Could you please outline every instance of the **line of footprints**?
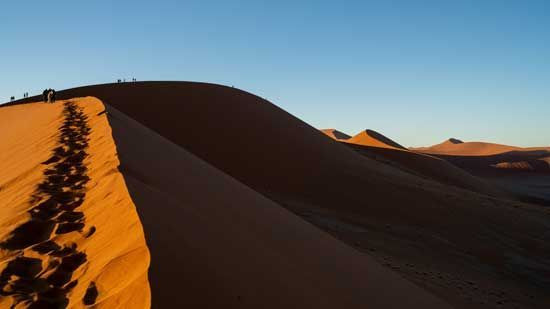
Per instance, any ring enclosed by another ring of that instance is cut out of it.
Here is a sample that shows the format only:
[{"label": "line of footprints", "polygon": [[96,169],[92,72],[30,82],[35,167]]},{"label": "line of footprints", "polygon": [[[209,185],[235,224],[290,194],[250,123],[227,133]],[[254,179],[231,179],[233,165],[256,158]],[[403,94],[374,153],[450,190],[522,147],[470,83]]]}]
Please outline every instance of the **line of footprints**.
[{"label": "line of footprints", "polygon": [[[44,181],[38,185],[31,197],[30,219],[13,230],[6,240],[0,244],[0,248],[9,251],[12,257],[0,275],[0,297],[13,297],[12,307],[22,304],[29,308],[66,308],[69,302],[67,294],[78,285],[78,280],[72,280],[72,274],[88,260],[86,254],[79,250],[75,243],[61,244],[53,240],[56,235],[76,232],[87,238],[95,233],[96,228],[92,226],[87,228],[85,224],[86,215],[78,210],[85,198],[85,187],[90,179],[87,175],[87,168],[84,164],[84,160],[87,156],[88,138],[90,131],[87,121],[87,117],[77,105],[71,102],[65,102],[63,111],[64,121],[60,129],[59,146],[53,150],[52,158],[42,163],[47,166],[44,172]],[[82,301],[86,305],[93,305],[99,293],[94,282],[91,282]],[[24,256],[23,249],[31,248],[40,258]]]}]

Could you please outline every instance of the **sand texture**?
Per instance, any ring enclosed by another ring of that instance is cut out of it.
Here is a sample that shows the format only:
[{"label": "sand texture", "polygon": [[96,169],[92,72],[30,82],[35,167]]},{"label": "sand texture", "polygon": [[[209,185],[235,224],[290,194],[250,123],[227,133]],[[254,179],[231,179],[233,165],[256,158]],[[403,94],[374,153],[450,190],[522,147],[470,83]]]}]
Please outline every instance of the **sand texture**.
[{"label": "sand texture", "polygon": [[147,276],[149,255],[141,225],[123,178],[117,168],[119,164],[109,125],[104,114],[98,115],[105,109],[99,100],[90,98],[83,98],[49,104],[41,103],[0,108],[0,127],[3,136],[0,145],[0,168],[3,172],[0,181],[0,261],[1,307],[29,308],[79,308],[94,304],[98,308],[148,308],[151,301]]}]

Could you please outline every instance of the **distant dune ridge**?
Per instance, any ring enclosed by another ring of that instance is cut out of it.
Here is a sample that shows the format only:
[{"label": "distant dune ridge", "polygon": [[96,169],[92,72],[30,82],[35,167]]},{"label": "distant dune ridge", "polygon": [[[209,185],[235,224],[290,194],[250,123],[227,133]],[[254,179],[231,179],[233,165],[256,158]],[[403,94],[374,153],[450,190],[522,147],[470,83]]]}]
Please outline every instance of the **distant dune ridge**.
[{"label": "distant dune ridge", "polygon": [[0,270],[1,288],[4,293],[0,300],[0,307],[7,308],[15,303],[30,305],[40,308],[81,307],[95,304],[97,308],[112,308],[116,306],[147,309],[151,304],[147,274],[149,254],[140,222],[121,175],[117,169],[118,161],[110,128],[105,115],[97,115],[105,108],[97,99],[83,98],[54,104],[30,104],[0,108],[0,128],[2,135],[0,146],[0,168],[3,172],[0,178]]},{"label": "distant dune ridge", "polygon": [[462,142],[455,139],[450,139],[442,143],[428,147],[411,148],[411,150],[427,154],[436,155],[449,161],[456,165],[469,170],[476,170],[492,168],[511,170],[538,171],[550,171],[550,166],[547,158],[550,157],[550,147],[532,147],[526,148],[483,142]]},{"label": "distant dune ridge", "polygon": [[352,137],[340,131],[333,129],[324,129],[320,131],[322,132],[328,136],[336,140],[346,140]]},{"label": "distant dune ridge", "polygon": [[507,152],[516,151],[550,150],[550,147],[536,147],[526,148],[483,142],[463,142],[457,139],[452,138],[439,144],[428,147],[410,148],[413,150],[427,153],[451,155],[474,156],[484,156],[500,154]]},{"label": "distant dune ridge", "polygon": [[[311,226],[283,208],[193,155],[113,108],[107,107],[122,163],[121,169],[142,218],[152,255],[150,276],[154,307],[247,308],[333,308],[341,306],[347,308],[362,308],[367,305],[379,308],[398,308],[406,304],[423,307],[446,307],[445,304],[383,268],[368,257],[362,255]],[[330,252],[330,256],[322,254],[312,256],[312,252]],[[401,294],[402,300],[391,297],[392,293]]]},{"label": "distant dune ridge", "polygon": [[452,185],[485,194],[494,195],[502,195],[503,193],[483,181],[452,165],[445,161],[433,156],[409,151],[397,143],[390,139],[375,131],[366,129],[352,138],[345,140],[340,140],[346,145],[355,150],[366,157],[377,159],[378,158],[400,169],[419,176],[426,177],[447,184]]},{"label": "distant dune ridge", "polygon": [[405,150],[406,148],[400,145],[392,140],[377,132],[376,131],[367,129],[367,130],[362,131],[358,134],[347,140],[347,142],[360,145],[387,148],[398,149]]},{"label": "distant dune ridge", "polygon": [[[119,163],[115,173],[124,179],[125,189],[117,189],[128,193],[140,220],[151,261],[147,279],[150,284],[152,306],[158,308],[186,306],[213,308],[279,308],[283,307],[320,308],[407,308],[481,308],[489,302],[496,305],[512,301],[523,306],[546,308],[549,302],[545,297],[550,281],[546,275],[550,270],[550,235],[546,233],[549,211],[519,202],[495,187],[440,158],[410,151],[380,134],[367,129],[348,141],[345,135],[319,131],[267,101],[238,89],[211,84],[184,82],[142,82],[89,86],[60,91],[57,96],[63,99],[90,96],[98,97],[107,111],[95,115],[108,119]],[[98,285],[97,305],[106,291]],[[129,296],[135,283],[124,290]]]},{"label": "distant dune ridge", "polygon": [[430,147],[413,148],[412,151],[436,156],[489,182],[505,189],[522,201],[550,206],[550,193],[548,189],[550,185],[550,147],[530,147],[526,148],[482,142],[476,142],[454,143],[450,140]]}]

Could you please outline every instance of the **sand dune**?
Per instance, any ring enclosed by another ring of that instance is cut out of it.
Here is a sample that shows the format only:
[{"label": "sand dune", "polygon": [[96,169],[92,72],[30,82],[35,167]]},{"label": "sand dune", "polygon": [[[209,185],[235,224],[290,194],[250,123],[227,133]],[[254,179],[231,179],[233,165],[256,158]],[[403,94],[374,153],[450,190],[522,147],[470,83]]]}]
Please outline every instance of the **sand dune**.
[{"label": "sand dune", "polygon": [[347,142],[354,144],[366,146],[395,149],[406,150],[406,148],[400,145],[392,140],[377,132],[372,130],[367,129],[347,140]]},{"label": "sand dune", "polygon": [[464,143],[455,139],[451,139],[435,146],[420,148],[414,148],[413,151],[438,157],[480,178],[507,191],[519,200],[546,206],[550,205],[550,195],[548,191],[548,175],[550,175],[550,147],[533,147],[525,148],[481,142],[468,142]]},{"label": "sand dune", "polygon": [[399,149],[371,146],[366,146],[348,143],[343,143],[359,153],[367,157],[387,164],[421,177],[425,177],[441,183],[463,188],[471,191],[489,195],[502,197],[506,196],[503,191],[457,167],[442,159],[432,156],[414,152]]},{"label": "sand dune", "polygon": [[456,139],[450,139],[439,144],[428,147],[410,148],[413,150],[425,153],[448,155],[467,156],[485,156],[501,154],[508,152],[519,151],[527,151],[546,150],[550,151],[550,147],[540,147],[524,148],[512,146],[491,143],[483,142],[463,142]]},{"label": "sand dune", "polygon": [[[282,308],[401,308],[405,306],[428,308],[445,308],[445,304],[377,264],[370,258],[339,242],[278,205],[201,160],[180,147],[141,125],[113,108],[107,108],[121,162],[121,168],[143,223],[152,257],[150,277],[154,308],[161,308]],[[394,298],[395,293],[402,297]]]},{"label": "sand dune", "polygon": [[0,168],[3,172],[0,181],[0,264],[1,308],[15,305],[36,308],[80,307],[94,304],[99,308],[111,308],[115,305],[136,308],[148,308],[150,301],[147,274],[149,256],[140,222],[121,175],[117,170],[118,162],[106,117],[97,115],[104,107],[97,99],[77,99],[71,102],[59,102],[55,104],[32,104],[0,108],[0,127],[3,136],[0,145]]},{"label": "sand dune", "polygon": [[[456,307],[467,308],[483,307],[480,302],[492,301],[495,306],[509,299],[486,299],[497,288],[523,306],[546,308],[549,302],[543,297],[550,283],[546,275],[550,269],[547,257],[550,252],[550,237],[547,233],[547,211],[520,203],[448,185],[429,177],[423,177],[397,166],[392,166],[364,156],[343,144],[332,141],[324,134],[261,98],[233,88],[210,84],[167,82],[143,82],[90,86],[59,92],[60,97],[94,95],[155,132],[253,190],[249,195],[259,193],[275,202],[265,209],[282,205],[363,252],[367,252],[402,275],[427,289]],[[320,282],[321,291],[327,291],[329,284],[314,277],[309,282]],[[229,274],[216,278],[227,284],[234,278]],[[165,151],[154,152],[157,148],[150,146],[147,150],[160,157]],[[142,172],[136,179],[147,179],[147,173]],[[292,273],[287,268],[277,268],[284,274]],[[311,252],[327,252],[323,250],[308,247]],[[236,201],[231,207],[247,207]],[[429,269],[410,273],[405,269]],[[491,287],[489,291],[481,289],[482,284]],[[259,236],[250,242],[257,243],[263,238]],[[341,255],[330,252],[333,260]],[[225,182],[212,187],[230,186]],[[292,242],[292,248],[303,245]],[[153,304],[156,291],[153,284]],[[150,223],[144,221],[145,231]],[[199,228],[188,227],[191,232]],[[155,249],[151,249],[154,262]],[[472,288],[465,289],[462,282]],[[271,217],[282,218],[283,214]],[[226,239],[227,247],[232,243]],[[272,256],[279,256],[278,250]]]},{"label": "sand dune", "polygon": [[457,166],[469,171],[477,174],[485,172],[492,169],[498,169],[524,171],[533,171],[546,172],[550,170],[545,158],[550,157],[550,147],[534,147],[524,148],[512,146],[481,142],[464,142],[454,139],[450,139],[440,144],[429,147],[414,148],[410,149],[416,152],[434,155],[448,161]]},{"label": "sand dune", "polygon": [[[439,158],[417,152],[413,152],[408,150],[392,140],[377,132],[370,130],[366,130],[349,139],[342,140],[343,144],[353,149],[364,156],[390,165],[418,176],[432,179],[438,182],[451,185],[481,193],[496,196],[502,196],[503,192],[485,182],[480,179],[469,174],[463,170]],[[453,139],[451,141],[457,143],[461,141]]]},{"label": "sand dune", "polygon": [[352,137],[344,133],[334,129],[322,129],[321,132],[322,132],[328,136],[336,140],[346,140]]}]

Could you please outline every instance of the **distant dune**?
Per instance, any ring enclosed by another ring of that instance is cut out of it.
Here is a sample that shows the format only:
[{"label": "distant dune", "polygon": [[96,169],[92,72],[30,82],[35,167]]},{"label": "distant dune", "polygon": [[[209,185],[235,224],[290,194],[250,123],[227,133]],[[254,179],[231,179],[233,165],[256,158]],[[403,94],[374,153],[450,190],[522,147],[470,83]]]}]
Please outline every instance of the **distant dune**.
[{"label": "distant dune", "polygon": [[421,148],[414,148],[414,151],[432,155],[448,161],[452,164],[502,187],[521,200],[544,205],[550,205],[550,197],[548,179],[550,175],[550,147],[533,147],[525,148],[481,142],[471,142],[463,143],[452,139],[434,146]]},{"label": "distant dune", "polygon": [[[143,82],[87,86],[59,92],[61,98],[95,96],[105,103],[121,165],[120,170],[141,220],[151,257],[149,276],[153,306],[164,307],[172,304],[256,308],[260,307],[357,308],[446,307],[440,299],[456,308],[477,308],[488,302],[495,305],[511,300],[523,306],[547,309],[546,287],[550,286],[549,271],[550,236],[547,232],[548,211],[513,200],[470,175],[432,157],[413,153],[372,132],[363,134],[384,145],[378,147],[336,143],[319,131],[267,101],[238,89],[210,84],[183,82]],[[384,150],[391,154],[368,153],[354,147],[369,147]],[[394,272],[416,284],[410,284],[396,276]]]},{"label": "distant dune", "polygon": [[346,140],[352,137],[344,133],[334,129],[322,129],[321,132],[322,132],[328,136],[336,140]]},{"label": "distant dune", "polygon": [[[498,196],[504,194],[498,189],[443,160],[433,156],[409,151],[392,140],[379,133],[372,130],[366,130],[361,132],[352,138],[344,140],[340,140],[344,145],[348,146],[364,156],[390,165],[399,169],[421,177],[426,177],[434,180],[443,183],[463,188],[480,193]],[[325,133],[326,130],[320,130]]]},{"label": "distant dune", "polygon": [[377,132],[372,130],[367,129],[367,130],[362,131],[356,135],[351,138],[347,140],[347,142],[359,145],[386,148],[406,150],[406,148],[400,145],[392,140]]},{"label": "distant dune", "polygon": [[479,178],[478,178],[440,158],[424,154],[409,151],[405,151],[398,149],[359,145],[347,143],[348,146],[365,156],[389,164],[389,165],[418,176],[428,178],[441,183],[450,185],[476,192],[493,196],[506,196],[503,191]]},{"label": "distant dune", "polygon": [[455,139],[449,139],[439,144],[428,147],[410,148],[413,150],[426,153],[450,155],[465,156],[486,156],[500,154],[507,152],[518,151],[550,150],[550,147],[541,147],[523,148],[512,146],[491,143],[483,142],[465,142]]}]

